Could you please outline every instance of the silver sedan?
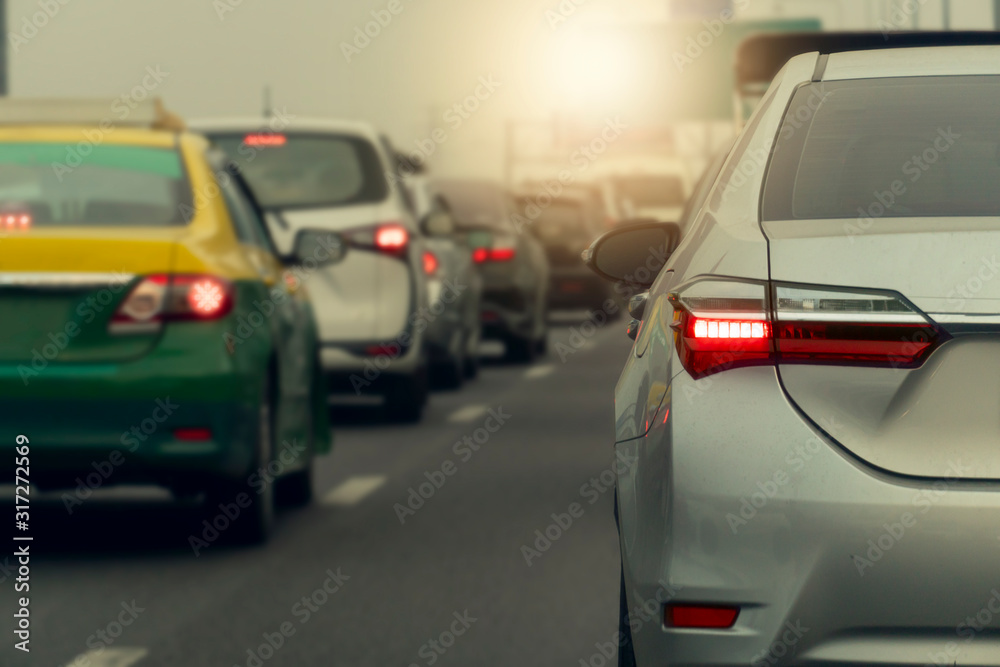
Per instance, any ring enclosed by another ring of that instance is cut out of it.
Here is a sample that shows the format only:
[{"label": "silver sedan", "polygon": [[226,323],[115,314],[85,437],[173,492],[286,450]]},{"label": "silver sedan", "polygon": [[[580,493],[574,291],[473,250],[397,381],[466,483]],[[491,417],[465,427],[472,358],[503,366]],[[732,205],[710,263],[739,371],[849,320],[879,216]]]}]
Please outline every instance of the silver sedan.
[{"label": "silver sedan", "polygon": [[[633,346],[616,389],[617,506],[622,560],[622,658],[643,665],[1000,665],[1000,575],[1000,278],[1000,47],[968,46],[798,55],[781,70],[734,147],[697,194],[683,241],[677,224],[642,223],[607,232],[584,253],[589,265],[604,277],[649,289],[631,300]],[[658,623],[641,622],[640,609],[656,610]]]}]

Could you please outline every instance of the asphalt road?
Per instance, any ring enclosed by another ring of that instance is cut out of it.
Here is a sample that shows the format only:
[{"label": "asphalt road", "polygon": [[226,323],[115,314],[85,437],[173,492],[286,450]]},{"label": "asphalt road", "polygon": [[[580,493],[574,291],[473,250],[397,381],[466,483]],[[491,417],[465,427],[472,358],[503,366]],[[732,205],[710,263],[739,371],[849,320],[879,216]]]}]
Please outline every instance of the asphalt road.
[{"label": "asphalt road", "polygon": [[188,542],[193,511],[156,494],[116,489],[90,499],[70,517],[56,495],[33,507],[32,522],[37,527],[31,562],[31,654],[13,650],[13,573],[0,569],[0,666],[276,667],[503,666],[602,665],[617,627],[619,560],[612,511],[613,491],[599,480],[612,463],[613,388],[629,346],[621,320],[586,336],[573,334],[565,319],[551,329],[548,357],[531,366],[484,365],[479,378],[459,391],[434,393],[423,423],[412,426],[385,426],[378,407],[335,407],[335,451],[317,463],[317,502],[307,509],[282,511],[271,543],[248,549],[213,542],[196,556]]}]

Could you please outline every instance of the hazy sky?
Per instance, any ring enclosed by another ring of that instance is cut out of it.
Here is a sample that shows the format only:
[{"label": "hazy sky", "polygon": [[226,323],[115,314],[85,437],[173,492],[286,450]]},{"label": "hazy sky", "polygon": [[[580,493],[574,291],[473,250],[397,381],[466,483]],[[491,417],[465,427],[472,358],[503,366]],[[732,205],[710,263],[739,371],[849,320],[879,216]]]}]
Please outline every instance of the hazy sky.
[{"label": "hazy sky", "polygon": [[[159,68],[165,77],[155,91],[174,109],[189,118],[229,114],[259,114],[264,83],[271,84],[275,105],[298,115],[327,115],[366,118],[378,124],[403,146],[439,126],[449,131],[450,152],[481,153],[492,163],[481,165],[481,171],[498,174],[502,119],[509,115],[531,116],[546,111],[550,100],[538,98],[537,90],[547,91],[536,64],[527,62],[534,44],[552,32],[545,16],[546,7],[558,7],[558,0],[547,4],[532,0],[473,2],[466,0],[398,0],[396,16],[389,12],[390,0],[206,0],[9,0],[9,32],[28,39],[11,42],[11,94],[22,96],[120,96],[142,82],[148,67]],[[443,119],[447,108],[473,94],[483,76],[501,84],[458,129]],[[348,62],[341,43],[354,44],[357,29],[374,20],[373,11],[388,25]],[[23,22],[41,10],[40,3],[59,8],[36,33]]]},{"label": "hazy sky", "polygon": [[[383,128],[401,148],[410,149],[436,127],[446,131],[447,140],[431,162],[439,172],[500,176],[504,121],[508,118],[550,118],[556,109],[571,105],[596,115],[614,113],[614,93],[575,98],[574,94],[601,80],[606,87],[622,77],[611,70],[616,55],[570,39],[579,25],[667,18],[668,0],[177,0],[8,0],[9,51],[11,60],[11,94],[22,96],[120,96],[147,82],[175,110],[188,118],[261,113],[263,84],[271,84],[275,106],[294,114],[367,118]],[[878,0],[738,0],[752,18],[819,14],[829,27],[863,27],[892,4]],[[991,0],[953,0],[956,27],[990,27]],[[941,0],[925,0],[921,17],[922,27],[938,27]],[[479,108],[460,117],[448,110],[478,90],[482,99],[472,101]],[[365,28],[379,33],[355,52],[343,52]],[[149,73],[159,71],[158,82]]]}]

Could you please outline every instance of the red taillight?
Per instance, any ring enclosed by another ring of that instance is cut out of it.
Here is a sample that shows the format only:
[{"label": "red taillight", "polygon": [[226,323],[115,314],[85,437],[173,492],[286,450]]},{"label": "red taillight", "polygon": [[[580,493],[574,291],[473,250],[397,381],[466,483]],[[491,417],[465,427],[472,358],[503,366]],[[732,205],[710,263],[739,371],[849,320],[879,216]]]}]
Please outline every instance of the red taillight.
[{"label": "red taillight", "polygon": [[439,267],[439,262],[436,256],[430,252],[425,252],[423,256],[423,264],[424,272],[428,275],[432,275],[436,273]]},{"label": "red taillight", "polygon": [[727,629],[733,627],[739,614],[740,608],[733,606],[721,606],[678,604],[667,605],[665,612],[665,623],[668,627],[685,628],[718,629]]},{"label": "red taillight", "polygon": [[799,322],[795,323],[778,323],[776,340],[780,361],[785,363],[830,361],[908,367],[918,364],[935,343],[936,330],[928,324],[906,323],[851,323]]},{"label": "red taillight", "polygon": [[174,439],[182,441],[207,441],[212,439],[212,431],[208,428],[178,428],[173,431]]},{"label": "red taillight", "polygon": [[724,341],[740,339],[765,339],[770,337],[770,328],[769,323],[755,320],[732,320],[700,319],[692,316],[691,323],[694,339],[719,339]]},{"label": "red taillight", "polygon": [[510,261],[515,257],[516,249],[512,247],[506,247],[502,248],[494,248],[490,249],[484,248],[476,248],[473,252],[473,260],[477,263]]},{"label": "red taillight", "polygon": [[693,376],[697,378],[730,368],[771,362],[772,347],[769,322],[759,320],[733,320],[700,318],[688,312],[681,311],[681,329],[679,353],[683,364]]},{"label": "red taillight", "polygon": [[193,313],[198,317],[211,318],[216,315],[226,307],[228,298],[226,285],[217,279],[209,277],[195,279],[188,287],[187,300]]},{"label": "red taillight", "polygon": [[32,226],[32,217],[26,213],[0,213],[0,229],[10,232],[15,231],[27,231]]},{"label": "red taillight", "polygon": [[158,274],[145,277],[134,286],[113,314],[109,327],[112,333],[135,333],[155,331],[166,321],[214,320],[226,316],[234,307],[234,289],[229,281],[215,276],[182,274]]},{"label": "red taillight", "polygon": [[407,229],[401,225],[393,224],[380,226],[375,233],[375,247],[381,250],[393,252],[402,250],[406,247],[409,240],[409,234]]},{"label": "red taillight", "polygon": [[398,343],[388,343],[386,344],[378,344],[366,346],[364,350],[367,355],[372,356],[378,356],[397,357],[401,353],[403,348]]},{"label": "red taillight", "polygon": [[674,310],[675,339],[682,364],[694,378],[699,378],[731,368],[776,363],[862,365],[907,368],[917,367],[947,337],[934,323],[898,294],[829,288],[716,280],[705,280],[693,283],[670,295]]}]

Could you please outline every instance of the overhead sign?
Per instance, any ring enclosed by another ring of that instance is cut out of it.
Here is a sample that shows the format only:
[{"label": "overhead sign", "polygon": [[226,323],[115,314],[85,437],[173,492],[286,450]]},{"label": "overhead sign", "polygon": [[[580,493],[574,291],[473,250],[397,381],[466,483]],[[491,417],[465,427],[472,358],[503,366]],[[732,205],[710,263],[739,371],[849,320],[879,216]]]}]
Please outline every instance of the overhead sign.
[{"label": "overhead sign", "polygon": [[738,45],[747,37],[758,33],[819,31],[823,27],[820,19],[811,19],[735,22],[731,14],[721,15],[699,20],[620,28],[635,72],[629,93],[624,94],[621,107],[630,109],[630,119],[639,125],[687,121],[730,120],[734,117],[735,61]]}]

